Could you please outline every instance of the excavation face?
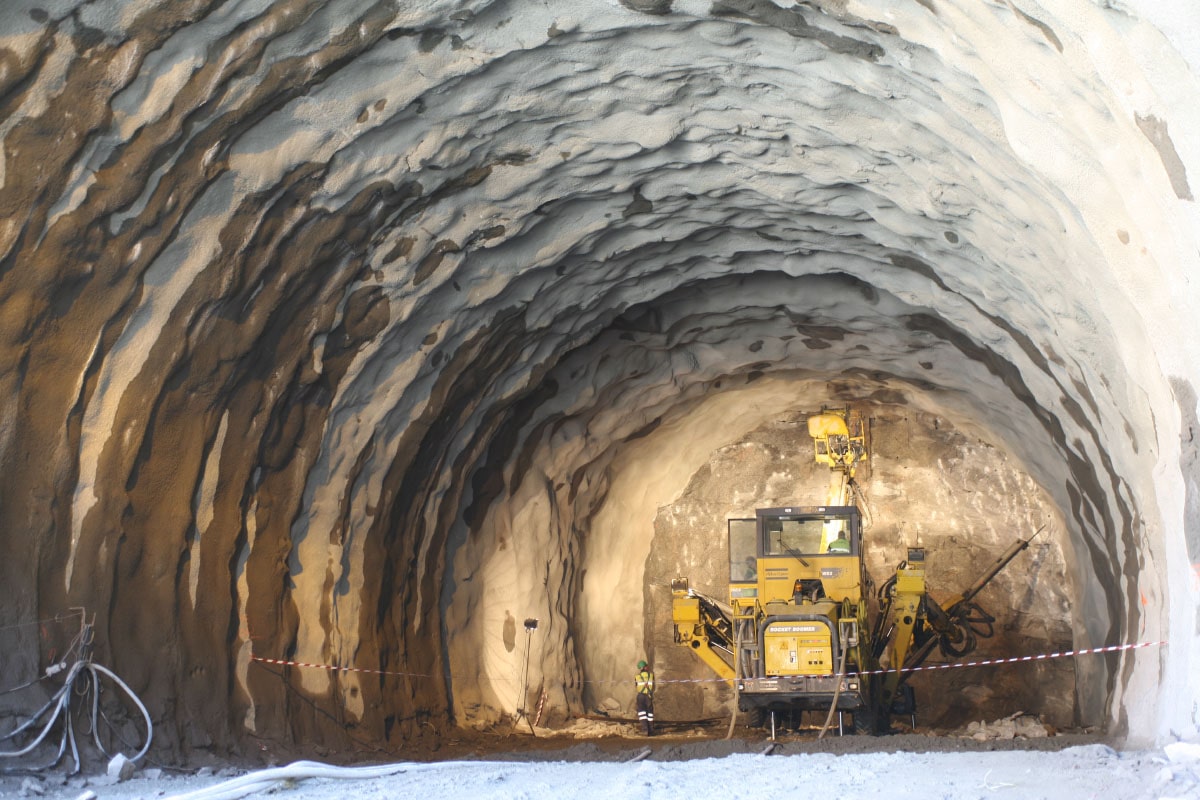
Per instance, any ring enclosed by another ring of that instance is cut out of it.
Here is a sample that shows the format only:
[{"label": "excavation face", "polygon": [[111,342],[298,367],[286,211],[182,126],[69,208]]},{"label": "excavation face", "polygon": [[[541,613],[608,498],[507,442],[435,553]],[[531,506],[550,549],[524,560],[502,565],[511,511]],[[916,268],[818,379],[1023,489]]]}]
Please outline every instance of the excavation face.
[{"label": "excavation face", "polygon": [[[1196,20],[1149,3],[856,1],[784,6],[762,0],[530,3],[475,2],[60,3],[0,10],[0,343],[3,347],[1,622],[26,623],[77,605],[97,614],[99,655],[148,701],[171,748],[234,744],[246,735],[346,747],[345,731],[376,743],[529,713],[550,725],[599,710],[630,714],[634,664],[649,656],[663,681],[659,713],[689,719],[728,713],[731,695],[671,639],[668,582],[680,574],[720,596],[726,520],[772,505],[821,503],[829,476],[814,464],[802,421],[825,406],[853,405],[874,422],[867,475],[869,566],[880,582],[912,544],[927,547],[935,598],[961,592],[1012,540],[1045,530],[984,595],[999,624],[982,655],[1004,657],[1149,642],[1151,647],[918,679],[931,724],[1034,711],[1061,725],[1098,725],[1141,742],[1195,725],[1200,508],[1196,460],[1200,224],[1191,187],[1200,169]],[[34,627],[10,634],[14,672],[37,672],[49,656]]]}]

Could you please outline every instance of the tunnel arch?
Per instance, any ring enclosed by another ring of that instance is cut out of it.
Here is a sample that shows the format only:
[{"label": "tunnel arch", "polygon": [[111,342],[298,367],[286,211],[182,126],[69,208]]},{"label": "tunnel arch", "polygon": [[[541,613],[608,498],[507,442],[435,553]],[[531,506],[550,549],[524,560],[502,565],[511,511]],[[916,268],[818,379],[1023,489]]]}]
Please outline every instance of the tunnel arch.
[{"label": "tunnel arch", "polygon": [[[658,489],[651,510],[670,501],[711,451],[734,441],[773,414],[846,401],[870,409],[896,402],[956,418],[971,428],[1003,406],[1011,416],[997,426],[1018,431],[1016,441],[999,445],[1020,455],[1060,500],[1059,515],[1073,518],[1076,532],[1092,521],[1080,517],[1084,499],[1103,478],[1084,468],[1076,479],[1086,490],[1056,484],[1053,469],[1073,459],[1054,414],[1038,405],[1018,375],[1030,373],[973,343],[957,329],[877,288],[845,274],[790,276],[777,273],[745,273],[676,291],[657,305],[632,307],[595,341],[597,352],[568,357],[565,369],[574,373],[574,385],[586,386],[592,406],[580,409],[585,430],[606,414],[620,418],[619,429],[600,423],[603,444],[594,448],[601,465],[588,465],[604,497],[586,501],[555,519],[550,510],[568,507],[575,492],[552,486],[551,474],[576,474],[583,469],[558,465],[539,474],[549,499],[519,497],[524,473],[513,477],[500,505],[512,504],[516,510],[495,512],[504,518],[465,561],[477,565],[472,575],[489,575],[488,553],[499,537],[501,552],[518,529],[573,529],[581,549],[598,548],[609,562],[596,579],[600,564],[574,550],[562,555],[565,570],[583,574],[563,579],[569,585],[580,585],[576,624],[564,619],[569,643],[586,650],[577,640],[591,637],[593,653],[577,653],[591,684],[620,683],[620,667],[639,650],[633,584],[641,584],[653,529],[647,509],[626,498],[613,500],[622,465],[638,459],[615,453],[611,441],[634,443],[650,464],[631,468],[639,475],[637,492]],[[1067,546],[1077,554],[1076,596],[1104,608],[1075,613],[1078,646],[1120,635],[1122,582],[1093,551],[1106,545],[1086,542],[1088,534],[1103,541],[1120,535],[1098,524]],[[603,369],[607,359],[627,367],[678,394],[678,406],[662,409],[676,400],[651,393],[649,412],[639,412],[635,402],[612,402],[601,380],[578,380],[577,364]],[[771,401],[744,401],[753,411],[742,421],[741,405],[725,405],[725,416],[696,415],[705,422],[689,423],[692,408],[721,393],[759,394],[754,388],[771,379],[780,388],[762,393]],[[1083,719],[1096,719],[1111,688],[1111,677],[1081,670]],[[808,475],[773,504],[814,502],[823,495],[823,482]],[[489,636],[461,610],[456,624],[467,649]],[[489,606],[478,594],[495,590],[468,589],[458,608],[487,613]],[[689,344],[724,352],[704,365],[685,351]],[[537,586],[516,588],[508,575],[510,594],[536,604]],[[534,573],[539,564],[511,565],[516,556],[504,551],[502,572],[522,568]],[[721,527],[697,534],[711,549],[721,544]],[[642,346],[657,354],[643,361],[619,352]],[[465,675],[480,668],[478,657],[461,651],[457,660],[470,665]],[[562,701],[578,714],[582,700],[567,691]],[[685,467],[663,451],[691,450]],[[682,446],[677,441],[692,436],[706,444]],[[693,428],[714,427],[715,433],[682,434]],[[570,665],[554,664],[551,668],[575,674]],[[984,425],[984,437],[995,440],[996,432]],[[722,371],[704,372],[708,364],[719,364]],[[627,656],[613,663],[613,648]],[[655,375],[649,363],[671,375]],[[685,333],[693,333],[699,342],[687,342]],[[949,361],[940,371],[931,361]],[[529,427],[543,433],[545,423]],[[592,543],[612,537],[617,543]]]},{"label": "tunnel arch", "polygon": [[[129,3],[111,14],[68,1],[5,10],[0,247],[5,394],[0,515],[8,532],[3,617],[23,621],[74,603],[100,610],[104,653],[170,722],[168,746],[186,750],[261,735],[345,744],[342,726],[380,741],[471,718],[469,682],[505,679],[509,653],[481,666],[460,637],[485,600],[469,583],[503,562],[540,564],[563,646],[545,668],[560,716],[582,708],[585,681],[606,679],[580,625],[612,582],[638,572],[633,547],[601,565],[597,524],[629,507],[613,490],[635,454],[740,394],[765,403],[755,419],[824,403],[819,387],[945,417],[1004,451],[1054,502],[1072,560],[1076,645],[1171,638],[1170,649],[1078,663],[1082,716],[1140,741],[1196,721],[1193,563],[1198,559],[1194,449],[1198,345],[1188,326],[1198,292],[1188,273],[1200,235],[1186,169],[1198,163],[1195,58],[1181,44],[1196,20],[1158,29],[1137,16],[1165,11],[1056,0],[1024,4],[825,2],[786,7],[767,1],[575,3],[554,10],[521,3],[292,2],[263,5]],[[292,667],[272,675],[255,657],[381,670],[346,675]],[[687,452],[690,466],[737,438],[733,425]],[[16,640],[17,669],[37,669],[38,641]],[[673,487],[696,471],[677,464]],[[336,726],[310,704],[337,709]]]}]

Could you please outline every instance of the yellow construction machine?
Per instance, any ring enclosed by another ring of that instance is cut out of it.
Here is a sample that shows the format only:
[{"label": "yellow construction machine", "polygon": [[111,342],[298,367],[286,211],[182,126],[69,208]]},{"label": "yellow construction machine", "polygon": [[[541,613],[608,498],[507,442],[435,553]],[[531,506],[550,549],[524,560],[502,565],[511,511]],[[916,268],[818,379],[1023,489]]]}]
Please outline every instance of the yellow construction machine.
[{"label": "yellow construction machine", "polygon": [[852,409],[825,410],[807,420],[817,462],[831,467],[831,482],[825,506],[757,508],[755,519],[729,519],[729,572],[728,603],[696,591],[683,576],[672,581],[675,642],[690,649],[718,675],[735,686],[739,709],[774,724],[777,712],[828,711],[827,724],[834,712],[852,712],[856,729],[874,732],[888,730],[892,714],[915,714],[915,700],[905,679],[938,645],[946,658],[960,657],[974,649],[978,638],[992,636],[994,620],[973,599],[1033,538],[1016,541],[970,589],[947,602],[939,604],[926,595],[923,548],[912,548],[877,593],[864,561],[862,521],[854,472],[869,456],[867,429],[860,414]]}]

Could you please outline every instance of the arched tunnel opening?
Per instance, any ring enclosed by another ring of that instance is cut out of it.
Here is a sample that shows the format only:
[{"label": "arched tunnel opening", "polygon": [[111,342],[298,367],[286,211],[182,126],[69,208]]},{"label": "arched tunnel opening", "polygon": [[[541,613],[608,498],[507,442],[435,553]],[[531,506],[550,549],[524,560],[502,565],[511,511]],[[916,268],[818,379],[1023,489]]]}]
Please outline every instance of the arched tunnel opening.
[{"label": "arched tunnel opening", "polygon": [[338,749],[363,740],[381,746],[504,722],[532,708],[548,727],[593,713],[631,714],[633,663],[649,655],[659,669],[661,715],[691,720],[731,713],[734,693],[672,640],[670,579],[724,591],[725,523],[765,506],[819,504],[827,477],[814,462],[803,420],[824,407],[853,405],[871,420],[873,445],[865,489],[869,568],[879,581],[911,545],[928,548],[931,594],[958,592],[1014,540],[1044,531],[982,597],[998,629],[979,654],[995,658],[1152,643],[1156,646],[913,679],[929,724],[951,726],[1026,710],[1062,727],[1096,726],[1137,743],[1196,722],[1198,503],[1194,260],[1200,235],[1187,168],[1200,162],[1199,90],[1185,35],[1141,4],[816,2],[787,6],[761,0],[536,4],[493,2],[136,2],[105,10],[68,0],[0,10],[0,218],[3,586],[5,674],[14,684],[40,674],[67,643],[42,621],[77,607],[96,617],[96,652],[148,703],[163,754],[239,749],[250,737]]}]

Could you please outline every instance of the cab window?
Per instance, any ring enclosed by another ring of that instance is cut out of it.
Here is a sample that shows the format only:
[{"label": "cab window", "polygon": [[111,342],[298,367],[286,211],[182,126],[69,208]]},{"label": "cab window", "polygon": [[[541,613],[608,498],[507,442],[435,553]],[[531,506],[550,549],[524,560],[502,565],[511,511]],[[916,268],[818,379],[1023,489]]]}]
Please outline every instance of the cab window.
[{"label": "cab window", "polygon": [[756,530],[754,519],[732,519],[728,521],[730,582],[753,582],[757,581]]},{"label": "cab window", "polygon": [[825,521],[821,519],[811,519],[780,517],[766,520],[765,529],[766,538],[764,551],[768,555],[813,554],[820,553],[825,527]]}]

